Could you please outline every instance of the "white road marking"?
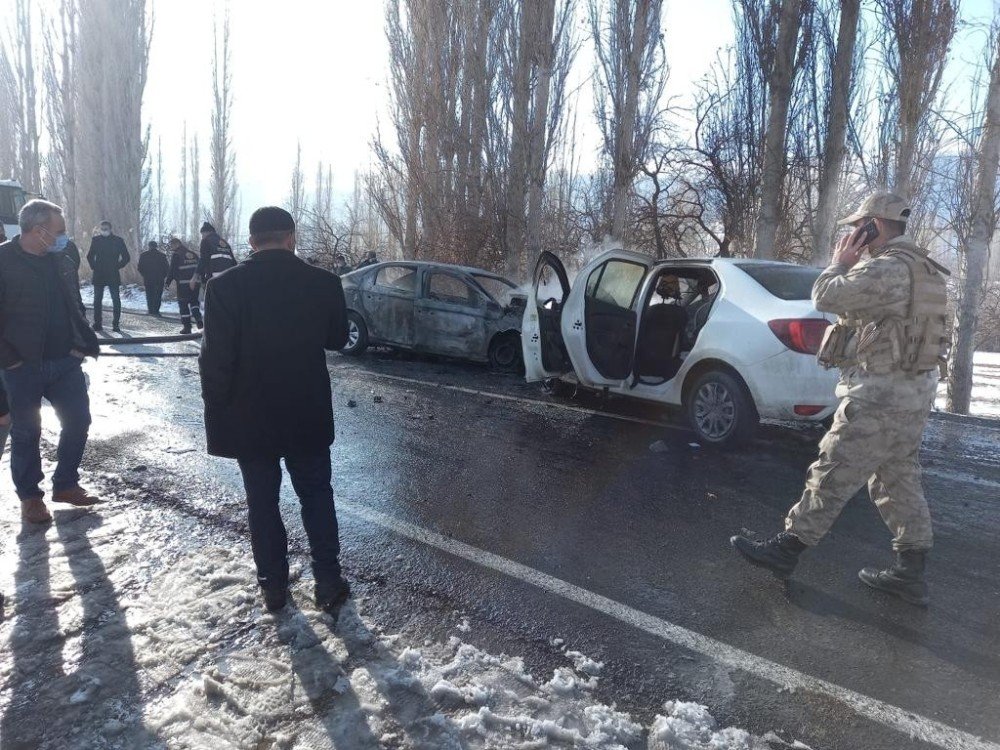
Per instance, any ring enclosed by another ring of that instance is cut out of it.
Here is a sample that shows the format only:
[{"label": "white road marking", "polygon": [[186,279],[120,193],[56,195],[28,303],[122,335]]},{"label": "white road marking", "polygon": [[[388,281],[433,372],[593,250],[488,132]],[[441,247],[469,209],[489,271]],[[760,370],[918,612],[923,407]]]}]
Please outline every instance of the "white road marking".
[{"label": "white road marking", "polygon": [[593,610],[673,644],[697,653],[729,668],[746,672],[768,681],[785,690],[801,690],[821,694],[847,706],[861,716],[912,738],[931,743],[947,750],[1000,750],[1000,745],[939,722],[821,679],[814,677],[690,630],[511,560],[393,517],[352,501],[340,501],[339,506],[344,512],[392,531],[400,535],[501,573]]},{"label": "white road marking", "polygon": [[567,404],[504,394],[414,378],[366,371],[363,376],[372,377],[442,389],[499,400],[514,402],[536,406],[549,407],[590,415],[594,415],[637,424],[690,432],[689,428],[679,425],[653,420],[623,415]]},{"label": "white road marking", "polygon": [[[377,378],[458,392],[487,398],[536,406],[548,407],[621,421],[690,433],[691,429],[685,426],[613,413],[562,403],[522,397],[408,377],[374,372],[364,372],[364,376]],[[979,477],[964,473],[932,468],[924,468],[923,473],[946,481],[959,482],[1000,489],[1000,481]]]}]

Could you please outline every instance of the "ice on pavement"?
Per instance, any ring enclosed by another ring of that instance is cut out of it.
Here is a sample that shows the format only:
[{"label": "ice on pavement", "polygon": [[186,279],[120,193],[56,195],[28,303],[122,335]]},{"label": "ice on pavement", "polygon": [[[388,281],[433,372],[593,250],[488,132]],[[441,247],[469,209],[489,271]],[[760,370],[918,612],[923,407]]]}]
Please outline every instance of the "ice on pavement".
[{"label": "ice on pavement", "polygon": [[15,503],[0,505],[0,588],[8,594],[6,618],[0,624],[0,709],[8,737],[34,732],[39,714],[52,721],[38,747],[169,748],[177,750],[423,748],[649,748],[659,750],[762,750],[769,744],[738,729],[719,729],[705,707],[669,701],[650,727],[594,697],[604,665],[581,652],[566,647],[564,664],[548,675],[531,675],[519,657],[491,654],[467,642],[475,631],[464,618],[456,620],[453,638],[409,643],[404,636],[385,633],[365,615],[365,601],[347,604],[337,620],[316,611],[309,600],[310,582],[293,573],[293,606],[273,616],[261,611],[246,544],[226,545],[203,528],[170,530],[170,514],[125,495],[103,512],[60,511],[50,529],[19,532]]}]

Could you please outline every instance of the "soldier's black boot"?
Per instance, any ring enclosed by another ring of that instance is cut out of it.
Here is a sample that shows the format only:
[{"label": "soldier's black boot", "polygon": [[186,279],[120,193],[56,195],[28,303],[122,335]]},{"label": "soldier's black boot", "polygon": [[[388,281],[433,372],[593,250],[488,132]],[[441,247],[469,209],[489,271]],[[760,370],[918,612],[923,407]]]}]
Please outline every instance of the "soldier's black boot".
[{"label": "soldier's black boot", "polygon": [[883,570],[872,568],[864,568],[859,573],[860,580],[870,587],[893,595],[912,605],[923,607],[929,606],[929,596],[924,576],[926,556],[926,550],[907,550],[895,553],[895,561],[890,568]]},{"label": "soldier's black boot", "polygon": [[754,541],[747,537],[739,535],[731,537],[730,542],[735,549],[752,564],[771,570],[776,575],[782,578],[786,578],[790,576],[796,567],[799,556],[807,547],[797,536],[788,532],[782,532],[763,542]]}]

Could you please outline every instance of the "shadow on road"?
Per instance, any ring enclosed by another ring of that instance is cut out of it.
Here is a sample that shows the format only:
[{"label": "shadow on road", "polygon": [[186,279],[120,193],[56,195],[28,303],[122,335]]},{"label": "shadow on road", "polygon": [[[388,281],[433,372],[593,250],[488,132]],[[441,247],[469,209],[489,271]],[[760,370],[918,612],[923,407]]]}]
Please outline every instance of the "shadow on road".
[{"label": "shadow on road", "polygon": [[[943,643],[919,629],[929,615],[926,611],[886,597],[885,604],[894,608],[892,617],[868,611],[799,581],[788,581],[785,586],[785,598],[795,606],[820,617],[835,617],[852,621],[862,626],[877,629],[889,636],[926,650],[942,660],[962,670],[996,684],[1000,684],[1000,660],[995,655],[968,649],[953,640]],[[905,616],[915,627],[900,624],[898,608],[905,608]],[[876,592],[872,592],[871,596],[881,596]]]},{"label": "shadow on road", "polygon": [[[17,588],[16,621],[11,639],[13,696],[0,726],[3,750],[71,747],[99,726],[109,738],[116,735],[130,747],[151,747],[158,742],[141,724],[143,701],[128,625],[117,594],[100,557],[94,550],[87,535],[104,523],[99,515],[78,511],[55,512],[55,529],[73,580],[72,586],[53,587],[50,541],[42,529],[24,530],[19,536],[19,561],[15,579]],[[79,595],[79,618],[66,613],[61,627],[59,606],[72,601]]]}]

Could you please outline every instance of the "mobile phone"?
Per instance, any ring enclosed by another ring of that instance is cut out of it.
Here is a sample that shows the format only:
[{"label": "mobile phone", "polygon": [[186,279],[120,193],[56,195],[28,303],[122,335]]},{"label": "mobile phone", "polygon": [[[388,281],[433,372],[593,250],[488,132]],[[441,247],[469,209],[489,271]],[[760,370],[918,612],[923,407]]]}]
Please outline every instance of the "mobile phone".
[{"label": "mobile phone", "polygon": [[879,231],[874,221],[872,220],[863,225],[860,230],[863,238],[862,247],[867,246],[879,236]]}]

